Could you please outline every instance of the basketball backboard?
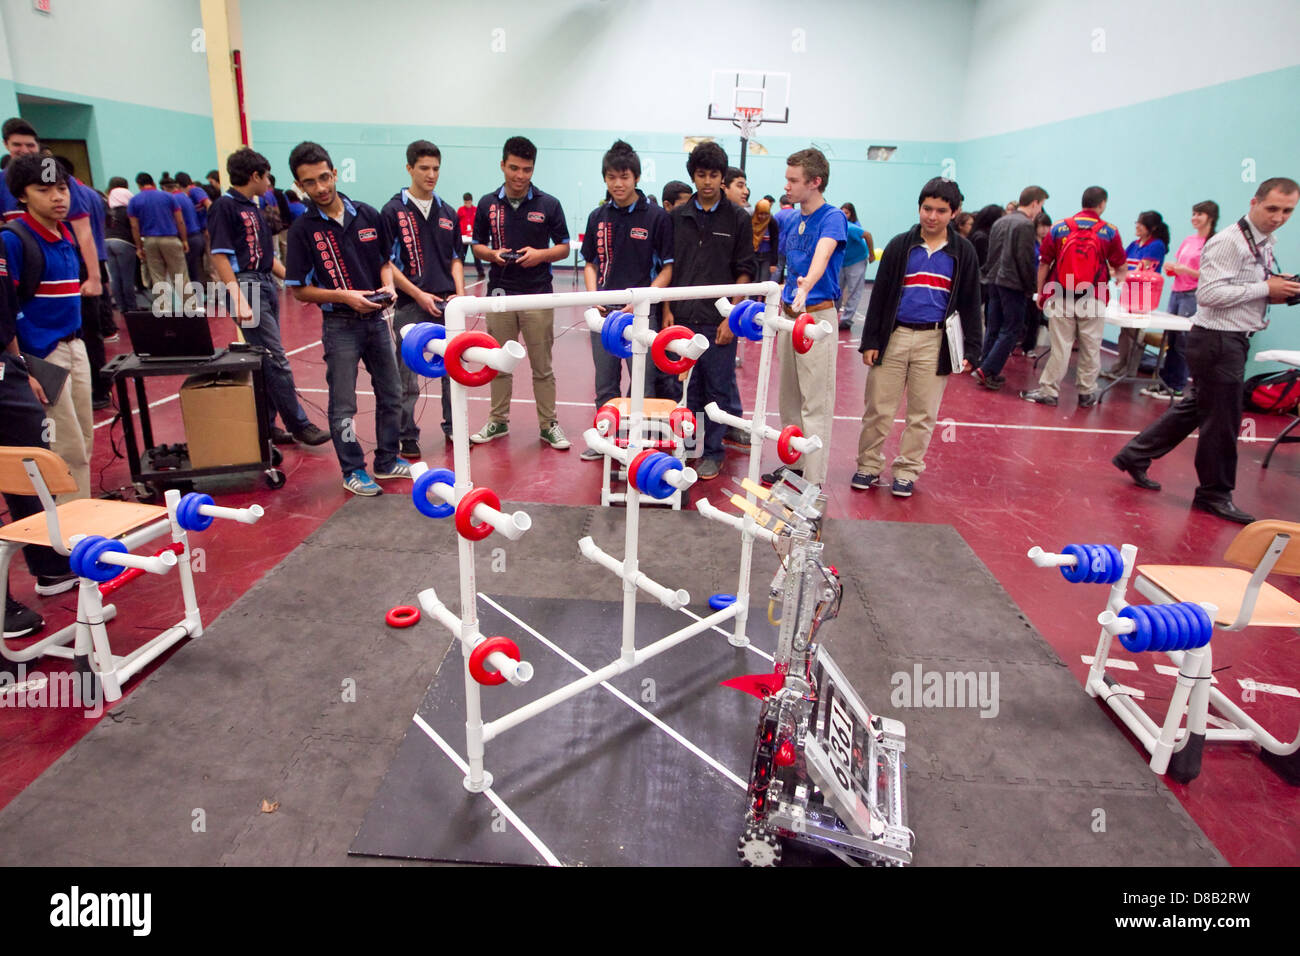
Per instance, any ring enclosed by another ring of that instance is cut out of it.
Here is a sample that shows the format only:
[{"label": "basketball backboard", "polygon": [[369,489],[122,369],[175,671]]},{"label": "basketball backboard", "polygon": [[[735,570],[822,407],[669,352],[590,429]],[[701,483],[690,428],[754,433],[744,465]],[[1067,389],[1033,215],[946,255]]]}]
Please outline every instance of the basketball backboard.
[{"label": "basketball backboard", "polygon": [[741,126],[742,118],[751,119],[751,128],[763,123],[789,123],[789,101],[790,73],[736,69],[716,69],[712,71],[709,104],[707,118],[711,120],[727,120]]}]

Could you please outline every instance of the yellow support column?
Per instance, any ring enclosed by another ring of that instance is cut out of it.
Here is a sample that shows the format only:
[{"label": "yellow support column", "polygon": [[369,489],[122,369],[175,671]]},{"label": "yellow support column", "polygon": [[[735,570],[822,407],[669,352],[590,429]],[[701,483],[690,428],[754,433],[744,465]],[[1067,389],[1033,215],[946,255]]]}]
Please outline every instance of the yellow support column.
[{"label": "yellow support column", "polygon": [[[233,58],[233,51],[240,48],[242,41],[238,0],[201,0],[201,13],[205,39],[214,132],[218,167],[225,183],[225,158],[245,144],[241,131],[238,99]],[[247,145],[252,145],[250,129]]]}]

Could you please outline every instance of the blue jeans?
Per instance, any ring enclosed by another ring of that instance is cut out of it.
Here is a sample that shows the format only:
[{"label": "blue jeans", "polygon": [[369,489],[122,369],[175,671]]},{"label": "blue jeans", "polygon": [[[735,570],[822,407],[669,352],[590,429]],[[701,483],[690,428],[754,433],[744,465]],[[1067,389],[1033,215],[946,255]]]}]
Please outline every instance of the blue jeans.
[{"label": "blue jeans", "polygon": [[279,292],[269,273],[239,272],[236,278],[243,294],[253,308],[255,323],[251,326],[242,328],[243,336],[249,343],[266,350],[263,360],[263,374],[271,410],[270,417],[272,424],[278,411],[286,430],[296,434],[311,424],[298,400],[291,367],[282,345],[278,316]]},{"label": "blue jeans", "polygon": [[[419,375],[408,367],[400,356],[401,329],[410,324],[429,322],[439,325],[445,324],[441,317],[436,318],[412,302],[397,309],[393,324],[395,347],[398,351],[397,363],[401,385],[401,411],[398,437],[403,441],[419,439],[419,430],[414,411],[416,402],[421,392]],[[445,375],[440,379],[442,419],[441,427],[444,435],[450,436],[452,432],[452,421],[449,378]]]},{"label": "blue jeans", "polygon": [[124,313],[138,309],[135,279],[138,261],[136,249],[134,245],[123,240],[110,238],[106,242],[106,249],[108,253],[108,267],[111,279],[113,298],[119,311]]},{"label": "blue jeans", "polygon": [[717,402],[720,408],[739,416],[743,410],[735,401],[734,396],[738,397],[735,373],[736,339],[722,347],[714,342],[716,328],[691,328],[709,338],[710,346],[695,364],[690,379],[686,405],[696,414],[697,421],[705,424],[703,457],[721,461],[724,457],[723,439],[728,426],[713,421],[706,416],[703,409],[710,402]]},{"label": "blue jeans", "polygon": [[1029,299],[1022,291],[990,283],[986,328],[983,346],[983,355],[980,367],[987,376],[992,377],[1000,374],[1012,351],[1022,338]]},{"label": "blue jeans", "polygon": [[[1182,391],[1187,385],[1189,372],[1185,354],[1185,339],[1187,332],[1169,331],[1165,359],[1160,378],[1167,387],[1176,391]],[[1197,311],[1196,294],[1195,289],[1186,291],[1172,291],[1170,297],[1169,312],[1180,317],[1190,317]]]},{"label": "blue jeans", "polygon": [[355,422],[357,410],[356,384],[358,364],[362,363],[368,372],[375,397],[376,443],[374,462],[376,472],[389,470],[397,458],[401,411],[401,388],[392,336],[388,322],[379,318],[366,318],[354,315],[338,316],[325,313],[323,317],[322,339],[327,370],[329,424],[334,446],[344,476],[365,467],[365,454],[357,439]]}]

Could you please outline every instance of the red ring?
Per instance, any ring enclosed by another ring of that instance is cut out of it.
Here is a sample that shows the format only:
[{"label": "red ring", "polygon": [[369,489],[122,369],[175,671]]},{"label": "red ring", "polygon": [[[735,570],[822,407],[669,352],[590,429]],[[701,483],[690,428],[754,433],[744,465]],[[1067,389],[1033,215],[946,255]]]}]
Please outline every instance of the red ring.
[{"label": "red ring", "polygon": [[599,423],[603,420],[609,419],[612,425],[604,437],[613,442],[618,434],[620,423],[620,413],[615,405],[605,404],[596,412],[593,425],[599,433]]},{"label": "red ring", "polygon": [[499,348],[500,344],[488,333],[475,330],[460,333],[452,338],[446,347],[443,358],[448,374],[458,383],[466,387],[480,386],[489,382],[498,374],[496,370],[486,365],[476,372],[470,372],[461,364],[461,355],[466,349],[477,346],[492,349]]},{"label": "red ring", "polygon": [[404,628],[412,626],[420,620],[421,613],[418,607],[408,606],[396,606],[387,612],[384,620],[388,626],[396,628]]},{"label": "red ring", "polygon": [[472,490],[463,497],[457,505],[455,515],[456,529],[461,536],[472,541],[479,541],[489,536],[494,529],[489,523],[475,523],[472,514],[475,507],[480,503],[485,503],[495,509],[500,510],[500,501],[497,495],[487,487]]},{"label": "red ring", "polygon": [[694,334],[691,330],[683,326],[674,325],[660,331],[653,340],[651,348],[651,355],[655,365],[663,372],[667,374],[680,374],[692,368],[696,360],[683,356],[679,359],[670,358],[667,351],[667,346],[674,341],[693,338]]},{"label": "red ring", "polygon": [[815,322],[809,313],[803,313],[795,320],[792,335],[792,344],[795,351],[800,354],[805,354],[810,351],[814,344],[814,340],[808,335],[807,328]]},{"label": "red ring", "polygon": [[670,427],[673,433],[679,437],[685,438],[685,423],[690,421],[693,431],[696,424],[694,414],[687,408],[679,406],[673,409],[669,416]]},{"label": "red ring", "polygon": [[628,467],[627,474],[627,482],[639,491],[642,491],[636,481],[637,472],[644,460],[656,453],[654,449],[647,449],[642,451],[634,457]]},{"label": "red ring", "polygon": [[506,682],[506,677],[498,671],[488,671],[484,665],[487,657],[497,651],[503,652],[517,662],[520,660],[520,652],[514,642],[502,636],[495,636],[487,639],[474,648],[469,658],[468,665],[472,677],[480,684],[488,686],[495,686]]},{"label": "red ring", "polygon": [[797,425],[789,425],[784,428],[778,437],[777,446],[778,455],[782,462],[788,465],[794,464],[799,458],[801,453],[790,446],[791,439],[804,436],[801,430]]}]

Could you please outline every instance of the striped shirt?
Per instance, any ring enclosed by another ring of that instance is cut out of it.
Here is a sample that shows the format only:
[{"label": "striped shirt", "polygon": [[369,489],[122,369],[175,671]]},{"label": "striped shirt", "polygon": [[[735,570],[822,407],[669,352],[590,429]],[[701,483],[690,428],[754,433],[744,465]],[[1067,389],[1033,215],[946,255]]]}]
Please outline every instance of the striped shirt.
[{"label": "striped shirt", "polygon": [[[22,349],[44,359],[64,338],[76,334],[81,329],[80,254],[66,225],[58,222],[59,234],[49,232],[28,214],[24,213],[19,217],[20,227],[27,227],[41,247],[44,260],[44,271],[34,297],[19,304],[20,311],[17,318],[17,336]],[[0,235],[4,244],[9,282],[16,288],[23,273],[23,246],[20,237],[6,231]]]},{"label": "striped shirt", "polygon": [[903,324],[928,324],[944,321],[956,266],[952,256],[943,246],[931,253],[922,241],[909,250],[896,321]]},{"label": "striped shirt", "polygon": [[1215,234],[1206,242],[1201,255],[1199,284],[1197,291],[1197,311],[1191,320],[1195,326],[1221,331],[1252,332],[1264,329],[1268,323],[1266,317],[1269,291],[1266,279],[1273,269],[1274,236],[1261,233],[1247,217],[1248,227],[1252,232],[1259,254],[1253,255],[1240,228],[1236,224]]}]

